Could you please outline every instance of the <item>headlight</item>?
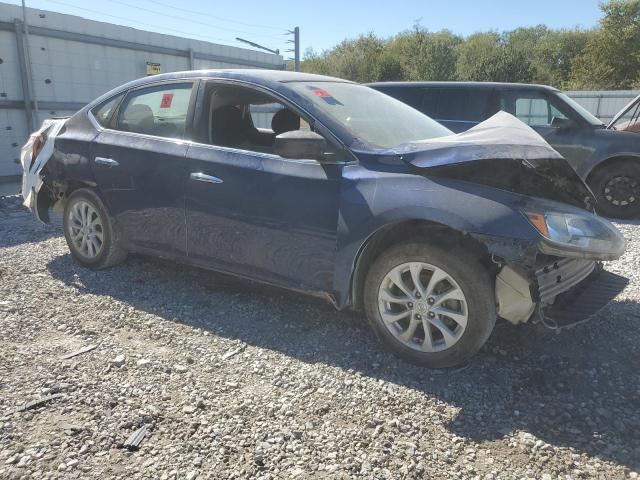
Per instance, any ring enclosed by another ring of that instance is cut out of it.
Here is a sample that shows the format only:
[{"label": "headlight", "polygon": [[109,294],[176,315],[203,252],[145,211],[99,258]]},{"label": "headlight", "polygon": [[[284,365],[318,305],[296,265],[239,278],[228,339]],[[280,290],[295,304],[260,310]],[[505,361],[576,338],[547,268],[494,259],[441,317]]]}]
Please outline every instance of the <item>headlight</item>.
[{"label": "headlight", "polygon": [[605,260],[615,259],[621,256],[624,251],[626,242],[616,227],[607,220],[586,212],[582,213],[546,211],[524,211],[530,222],[544,238],[539,247],[542,253],[558,256],[591,258]]}]

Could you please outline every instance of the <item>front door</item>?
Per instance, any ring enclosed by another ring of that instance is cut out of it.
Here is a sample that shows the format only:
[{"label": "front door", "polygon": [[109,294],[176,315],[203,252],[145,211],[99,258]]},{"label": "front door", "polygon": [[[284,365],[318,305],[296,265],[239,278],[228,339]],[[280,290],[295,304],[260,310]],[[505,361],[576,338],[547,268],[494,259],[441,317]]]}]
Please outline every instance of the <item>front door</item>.
[{"label": "front door", "polygon": [[192,81],[146,87],[134,90],[125,98],[109,128],[102,130],[92,144],[91,163],[100,192],[130,246],[135,250],[162,252],[170,255],[186,253],[186,243],[184,196],[184,187],[187,176],[185,161],[187,145],[183,140],[193,85]]},{"label": "front door", "polygon": [[190,176],[186,189],[187,227],[188,231],[188,255],[198,262],[210,264],[216,268],[267,281],[307,290],[330,291],[332,288],[338,214],[338,192],[341,167],[337,165],[323,165],[313,160],[293,161],[272,155],[238,151],[214,146],[194,145],[189,148],[187,163]]},{"label": "front door", "polygon": [[[227,87],[203,89],[201,96],[205,105],[201,119],[209,127],[202,143],[192,143],[187,154],[188,179],[185,201],[187,211],[188,255],[195,261],[223,270],[277,284],[312,291],[333,291],[333,269],[337,245],[338,199],[342,165],[338,163],[321,163],[312,159],[285,159],[273,153],[271,144],[275,135],[285,130],[300,128],[300,120],[289,112],[275,113],[285,107],[259,92],[246,88]],[[266,105],[272,113],[265,112]]]}]

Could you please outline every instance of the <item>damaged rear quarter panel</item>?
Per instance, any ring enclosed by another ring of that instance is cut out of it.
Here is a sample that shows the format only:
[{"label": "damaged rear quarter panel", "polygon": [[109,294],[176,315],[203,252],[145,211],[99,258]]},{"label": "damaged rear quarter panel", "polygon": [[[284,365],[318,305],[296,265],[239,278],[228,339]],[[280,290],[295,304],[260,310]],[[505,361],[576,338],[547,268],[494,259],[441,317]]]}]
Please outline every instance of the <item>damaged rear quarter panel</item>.
[{"label": "damaged rear quarter panel", "polygon": [[54,150],[53,154],[43,169],[42,174],[45,185],[47,196],[42,199],[43,190],[38,196],[39,209],[49,208],[58,200],[55,196],[63,193],[68,194],[69,189],[82,185],[86,186],[95,187],[96,183],[91,168],[89,158],[90,146],[97,133],[86,117],[86,113],[82,110],[68,120],[55,139]]}]

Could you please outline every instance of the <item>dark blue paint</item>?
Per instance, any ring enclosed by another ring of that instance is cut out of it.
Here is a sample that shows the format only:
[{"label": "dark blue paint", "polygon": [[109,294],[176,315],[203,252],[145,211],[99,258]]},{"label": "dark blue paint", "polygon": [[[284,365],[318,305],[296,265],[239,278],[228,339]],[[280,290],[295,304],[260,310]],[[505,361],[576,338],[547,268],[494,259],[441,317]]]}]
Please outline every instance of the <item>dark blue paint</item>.
[{"label": "dark blue paint", "polygon": [[[163,256],[275,284],[329,296],[339,308],[350,304],[352,276],[358,255],[367,240],[383,227],[410,220],[424,220],[441,224],[461,232],[480,234],[487,238],[534,242],[541,237],[518,210],[531,198],[490,187],[418,174],[397,155],[365,149],[342,127],[288,87],[286,82],[295,80],[320,82],[335,79],[291,72],[235,71],[181,72],[137,80],[105,94],[73,117],[66,132],[58,138],[56,155],[61,158],[61,177],[80,172],[70,164],[70,159],[78,157],[83,167],[81,179],[86,184],[95,184],[132,250]],[[319,130],[333,136],[337,147],[350,151],[349,161],[341,164],[326,164],[311,160],[288,160],[272,155],[106,130],[99,131],[87,118],[88,110],[113,95],[144,84],[185,78],[220,79],[259,87],[306,112]],[[193,171],[221,178],[222,183],[212,184],[189,179]],[[92,163],[95,156],[113,158],[120,162],[120,167],[109,168]]]}]

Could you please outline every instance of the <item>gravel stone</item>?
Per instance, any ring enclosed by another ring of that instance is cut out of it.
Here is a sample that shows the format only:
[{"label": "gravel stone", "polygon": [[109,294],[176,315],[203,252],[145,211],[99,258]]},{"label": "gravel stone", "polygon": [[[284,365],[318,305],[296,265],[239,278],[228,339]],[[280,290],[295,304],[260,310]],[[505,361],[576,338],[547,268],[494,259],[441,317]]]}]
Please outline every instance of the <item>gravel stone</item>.
[{"label": "gravel stone", "polygon": [[115,366],[121,366],[125,364],[125,356],[121,354],[112,359],[111,362],[111,364]]},{"label": "gravel stone", "polygon": [[[429,370],[410,365],[382,351],[361,316],[336,310],[319,300],[198,269],[135,255],[118,267],[101,271],[84,270],[71,259],[56,216],[52,225],[40,225],[15,196],[0,200],[0,478],[87,479],[351,479],[617,479],[638,478],[640,459],[640,221],[617,224],[630,242],[623,258],[606,264],[608,269],[630,278],[629,286],[589,323],[557,335],[540,326],[499,324],[486,346],[463,369]],[[62,391],[65,397],[21,413],[15,409],[26,401]],[[149,429],[137,452],[120,448],[123,441],[144,424]],[[61,357],[92,344],[100,347],[64,361]]]}]

